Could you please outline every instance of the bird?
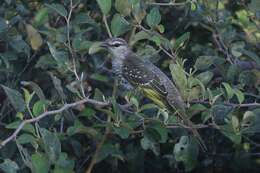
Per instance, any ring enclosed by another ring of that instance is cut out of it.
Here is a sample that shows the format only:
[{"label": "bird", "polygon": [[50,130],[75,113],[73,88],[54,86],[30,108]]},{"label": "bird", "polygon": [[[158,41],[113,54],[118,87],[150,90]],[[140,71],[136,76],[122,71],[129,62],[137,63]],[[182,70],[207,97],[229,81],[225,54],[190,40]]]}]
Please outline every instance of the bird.
[{"label": "bird", "polygon": [[144,96],[148,98],[161,108],[170,111],[176,111],[179,117],[185,125],[187,125],[200,144],[201,148],[206,152],[207,148],[198,131],[194,128],[194,124],[188,118],[186,112],[186,106],[180,93],[177,88],[173,83],[168,77],[167,75],[162,72],[159,68],[152,63],[144,60],[132,51],[125,40],[121,38],[113,37],[101,42],[100,47],[105,49],[112,54],[112,68],[115,73],[119,78],[125,82],[129,83],[131,87],[135,88],[143,93]]}]

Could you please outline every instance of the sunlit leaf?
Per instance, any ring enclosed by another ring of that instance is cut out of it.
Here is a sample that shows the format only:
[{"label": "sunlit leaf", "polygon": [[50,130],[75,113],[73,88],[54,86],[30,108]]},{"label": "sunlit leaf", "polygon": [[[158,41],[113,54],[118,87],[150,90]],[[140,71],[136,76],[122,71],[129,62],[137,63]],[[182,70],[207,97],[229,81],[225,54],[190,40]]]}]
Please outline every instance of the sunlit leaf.
[{"label": "sunlit leaf", "polygon": [[28,39],[30,42],[30,44],[33,50],[38,50],[41,46],[43,43],[42,37],[41,36],[37,30],[31,25],[30,24],[26,24],[26,29],[28,37]]}]

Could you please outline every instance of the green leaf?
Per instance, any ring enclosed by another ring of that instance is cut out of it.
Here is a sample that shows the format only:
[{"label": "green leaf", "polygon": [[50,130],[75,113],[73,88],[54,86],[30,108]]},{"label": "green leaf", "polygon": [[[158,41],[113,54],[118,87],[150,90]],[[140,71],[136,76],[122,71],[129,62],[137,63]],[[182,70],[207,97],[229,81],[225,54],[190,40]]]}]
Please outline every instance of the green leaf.
[{"label": "green leaf", "polygon": [[259,133],[260,131],[260,125],[259,127],[260,119],[260,109],[255,109],[252,111],[247,111],[244,113],[241,125],[242,128],[241,131],[243,134],[252,134]]},{"label": "green leaf", "polygon": [[211,109],[212,115],[214,119],[214,121],[218,124],[225,124],[227,119],[229,118],[230,114],[233,110],[233,107],[232,106],[228,106],[220,104],[216,105],[214,105]]},{"label": "green leaf", "polygon": [[229,80],[231,82],[233,82],[238,75],[239,73],[238,69],[239,71],[239,69],[237,65],[231,64],[228,69],[226,77],[228,81]]},{"label": "green leaf", "polygon": [[238,89],[234,89],[234,91],[233,89],[234,93],[236,96],[240,104],[243,103],[243,102],[245,98],[244,93],[242,92]]},{"label": "green leaf", "polygon": [[196,68],[194,69],[201,70],[205,70],[207,69],[213,64],[215,57],[211,56],[200,56],[196,61],[194,67]]},{"label": "green leaf", "polygon": [[240,51],[245,55],[252,59],[253,60],[259,65],[260,65],[260,57],[255,53],[254,52],[243,49]]},{"label": "green leaf", "polygon": [[54,173],[71,173],[73,172],[74,164],[75,166],[74,160],[69,160],[67,154],[68,153],[61,153],[59,160],[56,162],[54,170]]},{"label": "green leaf", "polygon": [[50,52],[53,57],[56,61],[58,65],[58,66],[62,67],[67,65],[66,64],[68,61],[68,55],[67,53],[62,51],[58,51],[51,43],[47,42]]},{"label": "green leaf", "polygon": [[48,173],[49,171],[49,169],[50,167],[48,158],[42,153],[34,153],[31,157],[32,165],[33,167],[32,168],[34,173]]},{"label": "green leaf", "polygon": [[123,17],[118,14],[115,14],[112,19],[111,24],[111,31],[114,37],[117,37],[124,34],[125,33],[129,30],[130,30],[130,26],[128,22],[129,21],[126,21]]},{"label": "green leaf", "polygon": [[34,18],[33,24],[36,26],[39,26],[45,23],[48,19],[48,10],[45,6],[44,8],[41,8],[36,14]]},{"label": "green leaf", "polygon": [[[17,129],[21,123],[21,121],[15,121],[5,126],[5,128],[10,129]],[[29,132],[33,134],[35,134],[34,126],[32,124],[28,124],[28,123],[24,125],[23,128],[24,131]]]},{"label": "green leaf", "polygon": [[240,57],[242,54],[241,50],[245,47],[245,43],[241,41],[237,42],[236,42],[231,45],[231,53],[236,57]]},{"label": "green leaf", "polygon": [[3,161],[0,165],[0,169],[5,173],[16,173],[19,169],[18,165],[16,164],[17,163],[9,159],[5,159],[4,162]]},{"label": "green leaf", "polygon": [[0,18],[0,33],[5,32],[8,28],[8,26],[6,22],[3,18]]},{"label": "green leaf", "polygon": [[223,82],[222,84],[225,88],[225,90],[227,94],[228,99],[231,99],[234,95],[234,91],[231,86],[227,83]]},{"label": "green leaf", "polygon": [[45,102],[47,102],[47,101],[43,92],[39,85],[34,82],[30,81],[21,81],[21,84],[24,86],[29,86],[35,93],[39,98],[41,100]]},{"label": "green leaf", "polygon": [[26,105],[29,105],[32,98],[34,94],[35,93],[30,94],[28,90],[26,88],[22,88],[24,92],[24,98]]},{"label": "green leaf", "polygon": [[213,77],[214,74],[212,72],[208,71],[201,73],[198,75],[197,76],[198,79],[205,85],[206,85],[210,82]]},{"label": "green leaf", "polygon": [[[236,144],[240,144],[241,143],[241,139],[242,139],[241,133],[237,132],[237,130],[235,130],[233,125],[231,124],[233,123],[229,123],[229,124],[221,126],[220,127],[220,131],[234,143]],[[233,120],[235,121],[237,120]],[[235,123],[237,122],[233,122]]]},{"label": "green leaf", "polygon": [[35,141],[36,143],[36,138],[32,135],[25,133],[23,134],[21,134],[17,139],[17,140],[19,143],[20,144],[26,144],[31,143],[32,145]]},{"label": "green leaf", "polygon": [[96,113],[96,111],[90,107],[87,107],[80,112],[80,116],[87,117],[89,118],[95,115]]},{"label": "green leaf", "polygon": [[190,38],[190,32],[187,32],[183,34],[179,37],[178,37],[174,43],[174,44],[173,48],[176,49],[177,49],[183,46],[186,41]]},{"label": "green leaf", "polygon": [[146,11],[142,4],[143,4],[142,1],[137,1],[133,2],[133,0],[131,0],[132,2],[133,9],[132,12],[137,23],[140,24],[141,24],[142,21],[146,15]]},{"label": "green leaf", "polygon": [[13,49],[14,50],[16,51],[14,52],[21,53],[25,53],[28,57],[30,54],[30,47],[23,39],[20,35],[16,36],[11,38],[9,43],[10,45]]},{"label": "green leaf", "polygon": [[101,148],[98,154],[98,157],[96,163],[97,163],[103,160],[109,156],[115,156],[121,160],[125,160],[123,158],[123,154],[116,146],[109,143],[105,144],[101,147]]},{"label": "green leaf", "polygon": [[141,40],[143,40],[150,39],[151,35],[144,31],[139,31],[141,32],[136,33],[133,38],[134,39],[130,40],[130,42],[131,40],[130,45],[133,45],[137,42]]},{"label": "green leaf", "polygon": [[16,90],[9,88],[3,85],[1,85],[5,92],[12,105],[18,113],[19,112],[23,112],[25,109],[26,104],[21,93],[20,93]]},{"label": "green leaf", "polygon": [[115,7],[118,12],[122,15],[126,16],[130,14],[131,12],[132,7],[131,6],[131,2],[130,4],[129,0],[115,0]]},{"label": "green leaf", "polygon": [[45,105],[44,101],[41,100],[37,101],[35,104],[34,102],[33,109],[33,114],[35,117],[43,113],[45,109]]},{"label": "green leaf", "polygon": [[130,133],[129,129],[124,127],[113,127],[114,130],[117,135],[118,135],[123,139],[127,139],[129,137]]},{"label": "green leaf", "polygon": [[149,27],[150,26],[152,28],[153,28],[158,25],[160,24],[161,20],[161,16],[158,8],[155,7],[151,9],[146,18],[146,21]]},{"label": "green leaf", "polygon": [[177,144],[175,144],[173,154],[174,152],[174,156],[177,162],[181,162],[184,164],[185,170],[186,171],[188,172],[192,170],[197,166],[198,160],[197,160],[199,152],[198,145],[195,138],[186,136],[182,136]]},{"label": "green leaf", "polygon": [[97,2],[103,14],[106,15],[110,12],[111,6],[112,5],[111,0],[97,0]]},{"label": "green leaf", "polygon": [[28,39],[30,42],[30,44],[33,50],[37,50],[42,46],[43,42],[42,38],[38,31],[31,25],[29,24],[24,25],[26,26],[26,30],[28,38]]},{"label": "green leaf", "polygon": [[53,163],[55,163],[58,159],[60,155],[61,151],[61,144],[57,136],[46,129],[42,128],[41,127],[40,132],[43,140],[45,152],[47,153],[49,160]]},{"label": "green leaf", "polygon": [[147,137],[143,137],[145,138],[142,138],[140,142],[141,142],[141,145],[144,150],[148,150],[148,149],[152,150],[155,155],[158,156],[159,156],[160,152],[159,154],[160,151],[158,150],[160,149],[158,144],[153,141],[149,140]]},{"label": "green leaf", "polygon": [[175,83],[178,89],[180,89],[180,91],[182,95],[182,96],[186,96],[186,90],[188,87],[188,81],[186,75],[186,73],[182,66],[183,65],[177,64],[170,64],[170,66],[169,66],[173,80]]},{"label": "green leaf", "polygon": [[67,17],[67,11],[63,5],[55,3],[51,3],[53,4],[45,4],[46,6],[52,10],[53,10],[59,14],[60,15],[64,17]]}]

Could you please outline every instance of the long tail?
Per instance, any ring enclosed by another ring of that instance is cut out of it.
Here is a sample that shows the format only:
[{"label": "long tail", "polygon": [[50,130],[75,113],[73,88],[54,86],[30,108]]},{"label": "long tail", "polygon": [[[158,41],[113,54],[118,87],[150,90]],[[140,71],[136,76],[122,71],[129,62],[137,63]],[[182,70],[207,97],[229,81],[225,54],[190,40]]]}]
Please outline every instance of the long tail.
[{"label": "long tail", "polygon": [[198,132],[195,128],[193,123],[188,119],[187,118],[183,120],[185,125],[186,125],[190,128],[189,129],[193,134],[196,138],[198,143],[199,143],[200,146],[204,153],[205,152],[207,151],[207,148],[203,140]]}]

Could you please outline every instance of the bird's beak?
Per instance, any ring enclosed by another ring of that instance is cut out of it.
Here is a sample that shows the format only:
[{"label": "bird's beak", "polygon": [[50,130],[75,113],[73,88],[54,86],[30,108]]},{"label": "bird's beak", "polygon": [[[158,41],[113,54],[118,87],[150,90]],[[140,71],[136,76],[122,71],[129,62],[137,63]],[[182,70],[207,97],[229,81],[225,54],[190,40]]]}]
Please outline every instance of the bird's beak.
[{"label": "bird's beak", "polygon": [[94,43],[93,43],[89,49],[89,54],[93,54],[98,52],[103,49],[106,49],[108,47],[106,43],[104,42],[96,42]]},{"label": "bird's beak", "polygon": [[101,42],[100,47],[103,48],[108,48],[108,44],[105,42]]}]

